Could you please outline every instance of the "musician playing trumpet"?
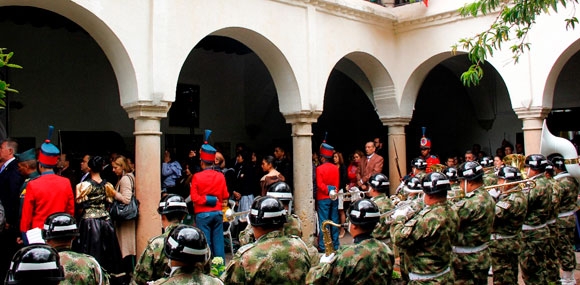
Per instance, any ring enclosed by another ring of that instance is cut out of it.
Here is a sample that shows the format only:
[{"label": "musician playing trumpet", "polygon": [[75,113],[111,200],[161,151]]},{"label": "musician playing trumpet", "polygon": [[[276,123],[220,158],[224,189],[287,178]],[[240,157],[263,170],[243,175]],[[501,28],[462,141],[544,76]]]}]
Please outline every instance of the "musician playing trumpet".
[{"label": "musician playing trumpet", "polygon": [[521,181],[522,177],[520,170],[512,165],[500,168],[497,175],[498,179],[497,189],[491,190],[490,193],[496,199],[495,210],[495,215],[491,237],[489,244],[491,255],[491,260],[493,271],[493,280],[494,284],[518,284],[518,257],[520,253],[521,241],[519,237],[527,209],[527,201],[521,189],[521,185],[516,183],[502,186],[505,183]]},{"label": "musician playing trumpet", "polygon": [[451,265],[452,259],[452,244],[457,240],[458,218],[457,214],[447,201],[447,193],[450,189],[449,179],[441,172],[433,172],[426,175],[422,181],[423,197],[425,206],[422,210],[416,213],[409,207],[396,210],[393,215],[394,221],[391,226],[391,237],[395,245],[405,256],[405,268],[409,273],[409,284],[453,284],[453,277]]},{"label": "musician playing trumpet", "polygon": [[[393,203],[389,197],[385,194],[389,192],[389,181],[386,175],[381,173],[377,173],[372,176],[369,180],[369,191],[367,195],[372,198],[369,199],[374,202],[377,206],[381,214],[385,213],[393,209]],[[387,217],[381,217],[381,222],[377,224],[372,234],[374,238],[381,240],[392,248],[392,244],[390,238],[389,225],[385,221]]]},{"label": "musician playing trumpet", "polygon": [[343,245],[334,253],[322,256],[319,264],[311,268],[306,279],[306,284],[390,284],[391,282],[393,268],[392,251],[385,243],[372,237],[372,233],[380,219],[380,214],[379,209],[375,203],[367,199],[362,199],[353,203],[346,213],[349,219],[348,231],[354,237],[353,244]]}]

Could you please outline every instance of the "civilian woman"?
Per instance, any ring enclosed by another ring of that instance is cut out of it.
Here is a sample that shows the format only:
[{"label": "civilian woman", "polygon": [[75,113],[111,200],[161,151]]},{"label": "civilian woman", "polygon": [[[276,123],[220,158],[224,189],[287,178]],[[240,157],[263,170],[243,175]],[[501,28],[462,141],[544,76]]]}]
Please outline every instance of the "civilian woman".
[{"label": "civilian woman", "polygon": [[[114,221],[115,225],[115,228],[123,259],[123,267],[128,276],[132,273],[135,262],[136,248],[136,233],[135,229],[136,225],[136,220],[122,221]],[[112,163],[114,173],[118,176],[118,181],[116,187],[115,195],[114,199],[124,204],[129,204],[133,195],[135,194],[135,178],[127,159],[123,156],[118,156]]]},{"label": "civilian woman", "polygon": [[[345,164],[344,165],[344,160],[341,152],[335,151],[333,155],[333,160],[334,164],[338,167],[339,171],[339,189],[340,187],[339,193],[344,193],[344,188],[345,190],[348,184],[347,168]],[[344,204],[344,200],[341,195],[339,199],[338,206],[339,218],[342,225],[346,222],[346,218]],[[345,229],[341,227],[339,238],[343,238],[345,234]]]},{"label": "civilian woman", "polygon": [[94,156],[89,158],[88,165],[90,178],[76,185],[76,202],[81,209],[80,230],[80,236],[75,242],[73,247],[75,251],[88,254],[94,257],[107,272],[115,274],[123,272],[120,265],[121,258],[121,254],[113,223],[105,206],[105,200],[111,203],[115,194],[115,190],[113,186],[101,178],[100,173],[104,164],[104,159],[99,156]]},{"label": "civilian woman", "polygon": [[267,192],[268,186],[275,182],[280,181],[284,181],[284,177],[275,169],[273,165],[275,161],[275,157],[269,155],[264,157],[261,164],[262,170],[267,173],[260,179],[261,192],[261,196],[265,196]]}]

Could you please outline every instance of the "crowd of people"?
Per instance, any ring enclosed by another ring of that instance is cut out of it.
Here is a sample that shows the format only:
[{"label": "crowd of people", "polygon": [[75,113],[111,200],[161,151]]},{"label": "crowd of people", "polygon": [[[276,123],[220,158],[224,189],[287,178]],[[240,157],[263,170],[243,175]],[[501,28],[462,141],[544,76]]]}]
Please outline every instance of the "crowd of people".
[{"label": "crowd of people", "polygon": [[58,251],[62,250],[89,255],[93,260],[87,263],[96,264],[107,274],[99,275],[96,280],[101,280],[105,276],[112,276],[112,280],[120,284],[129,282],[135,262],[136,250],[135,221],[113,220],[109,214],[109,207],[115,201],[127,205],[135,193],[134,168],[130,160],[123,155],[113,154],[106,159],[100,155],[85,154],[77,167],[71,165],[70,156],[49,141],[54,128],[50,127],[48,138],[39,148],[34,148],[18,153],[18,141],[8,138],[4,140],[0,146],[2,168],[0,172],[0,201],[5,210],[3,229],[0,232],[0,238],[4,242],[0,255],[0,276],[5,277],[12,257],[26,246],[43,242],[42,231],[47,226],[46,221],[54,213],[68,214],[78,228],[74,237],[65,245],[59,242]]},{"label": "crowd of people", "polygon": [[[192,149],[184,162],[177,161],[171,149],[165,150],[161,167],[162,186],[158,210],[164,233],[150,239],[146,248],[135,260],[135,221],[113,221],[107,208],[114,200],[127,205],[135,192],[135,174],[130,160],[121,155],[113,155],[108,161],[100,156],[86,154],[80,164],[80,173],[74,173],[66,157],[48,139],[38,150],[32,149],[18,154],[16,142],[7,138],[0,146],[0,179],[1,187],[15,186],[14,192],[2,191],[0,198],[5,208],[6,222],[0,237],[10,246],[1,248],[7,284],[47,283],[104,284],[224,284],[391,284],[397,257],[403,282],[410,284],[487,284],[488,276],[492,271],[494,284],[517,284],[520,269],[525,284],[575,284],[573,273],[576,263],[574,251],[578,181],[565,171],[570,162],[555,152],[547,157],[540,154],[523,155],[522,169],[506,163],[505,157],[513,153],[513,147],[507,145],[492,159],[475,146],[461,157],[449,157],[441,164],[438,156],[431,154],[431,141],[423,136],[420,142],[420,155],[411,160],[411,172],[402,178],[395,194],[389,196],[390,185],[384,166],[384,150],[380,138],[367,142],[362,150],[353,151],[346,163],[342,153],[325,141],[313,155],[313,196],[318,225],[318,243],[303,237],[300,218],[293,213],[292,164],[284,147],[276,146],[272,155],[260,155],[239,144],[234,161],[228,162],[220,151],[208,143],[211,131],[207,131],[200,149]],[[233,256],[221,274],[209,273],[214,262],[224,263],[227,248],[234,248]],[[235,244],[227,247],[223,230],[229,228]],[[340,239],[348,233],[354,239],[351,244],[340,245]]]}]

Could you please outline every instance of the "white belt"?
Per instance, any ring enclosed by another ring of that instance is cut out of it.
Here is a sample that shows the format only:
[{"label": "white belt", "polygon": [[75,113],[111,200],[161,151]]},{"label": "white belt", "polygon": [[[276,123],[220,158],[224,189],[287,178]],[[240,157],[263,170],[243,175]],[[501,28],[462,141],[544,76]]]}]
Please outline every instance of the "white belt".
[{"label": "white belt", "polygon": [[484,244],[474,247],[469,247],[453,246],[453,252],[458,253],[475,253],[483,250],[487,248],[488,247],[487,243],[484,243]]},{"label": "white belt", "polygon": [[492,233],[491,236],[491,240],[493,240],[508,239],[516,237],[516,235],[503,235],[495,233]]},{"label": "white belt", "polygon": [[409,273],[409,279],[415,281],[419,281],[430,280],[441,276],[449,272],[450,272],[450,267],[447,267],[446,269],[438,273],[432,274],[421,274],[410,272]]},{"label": "white belt", "polygon": [[561,213],[558,214],[558,217],[561,218],[570,216],[574,214],[577,210],[575,209],[573,210]]},{"label": "white belt", "polygon": [[554,219],[547,221],[546,224],[552,224],[556,223],[556,219]]},{"label": "white belt", "polygon": [[547,224],[546,223],[536,226],[534,226],[523,224],[522,229],[524,231],[534,230],[542,228],[547,226]]}]

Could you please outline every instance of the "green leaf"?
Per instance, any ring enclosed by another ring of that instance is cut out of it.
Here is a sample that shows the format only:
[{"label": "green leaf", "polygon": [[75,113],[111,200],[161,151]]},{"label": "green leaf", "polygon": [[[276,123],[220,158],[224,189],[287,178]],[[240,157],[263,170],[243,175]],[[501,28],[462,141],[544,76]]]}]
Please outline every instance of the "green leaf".
[{"label": "green leaf", "polygon": [[4,81],[0,80],[0,90],[5,90],[7,87],[7,83]]},{"label": "green leaf", "polygon": [[19,65],[15,64],[6,64],[6,66],[11,68],[22,69],[23,67]]}]

